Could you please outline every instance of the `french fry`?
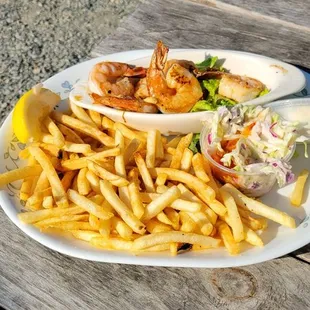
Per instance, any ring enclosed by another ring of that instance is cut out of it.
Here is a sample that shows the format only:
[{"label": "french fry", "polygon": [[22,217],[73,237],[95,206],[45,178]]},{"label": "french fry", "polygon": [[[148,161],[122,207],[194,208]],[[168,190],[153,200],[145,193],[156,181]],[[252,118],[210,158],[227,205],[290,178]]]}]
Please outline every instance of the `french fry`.
[{"label": "french fry", "polygon": [[74,129],[87,135],[97,140],[103,144],[107,146],[112,147],[114,146],[114,138],[110,137],[100,130],[94,126],[90,125],[79,120],[55,111],[53,112],[52,113],[52,117],[58,122],[62,123],[62,124]]},{"label": "french fry", "polygon": [[32,143],[32,146],[37,146],[41,148],[46,154],[51,156],[58,157],[62,154],[60,154],[60,149],[57,145],[44,143]]},{"label": "french fry", "polygon": [[89,214],[89,223],[92,227],[97,229],[98,230],[99,230],[100,220],[99,218],[92,214]]},{"label": "french fry", "polygon": [[156,140],[155,155],[156,159],[163,159],[164,157],[164,149],[161,135],[159,131],[157,129],[156,131]]},{"label": "french fry", "polygon": [[181,193],[179,189],[175,186],[174,186],[164,193],[160,195],[157,199],[153,200],[150,204],[147,205],[144,211],[143,219],[141,219],[145,222],[156,216],[156,215],[162,211],[168,206],[175,200],[180,197]]},{"label": "french fry", "polygon": [[195,222],[197,226],[198,232],[201,232],[202,234],[207,236],[210,235],[213,229],[213,225],[210,222],[205,213],[201,212],[194,212],[196,213],[187,212],[187,213]]},{"label": "french fry", "polygon": [[113,213],[107,211],[101,206],[95,203],[89,199],[85,197],[80,195],[78,192],[71,189],[69,189],[67,193],[68,195],[69,200],[71,201],[85,210],[101,219],[106,220],[114,216]]},{"label": "french fry", "polygon": [[147,191],[150,192],[155,192],[155,189],[153,181],[145,162],[140,153],[135,153],[134,156],[136,164],[138,168],[144,184]]},{"label": "french fry", "polygon": [[290,201],[292,205],[299,208],[302,202],[304,187],[306,183],[307,179],[309,175],[309,171],[305,169],[300,173],[300,174],[297,179],[294,189],[291,195]]},{"label": "french fry", "polygon": [[229,227],[227,224],[221,221],[219,221],[216,226],[217,227],[222,240],[223,240],[224,244],[228,251],[230,255],[236,255],[240,252],[240,248],[238,243],[236,243]]},{"label": "french fry", "polygon": [[114,217],[111,219],[112,223],[112,228],[114,228],[122,238],[126,240],[130,240],[133,232],[131,228],[122,220],[117,217]]},{"label": "french fry", "polygon": [[84,109],[76,105],[72,102],[70,102],[70,107],[75,116],[84,123],[85,123],[91,126],[96,127],[97,127],[95,123],[91,118],[86,112]]},{"label": "french fry", "polygon": [[245,241],[252,245],[257,246],[264,246],[264,244],[261,238],[257,235],[255,231],[252,230],[245,225],[243,225],[244,233],[245,237]]},{"label": "french fry", "polygon": [[107,219],[109,220],[100,220],[99,231],[99,232],[102,237],[109,238],[110,233],[111,229],[111,219]]},{"label": "french fry", "polygon": [[[120,149],[118,148],[112,148],[114,149],[105,150],[96,154],[84,157],[66,160],[67,161],[62,161],[61,164],[62,168],[69,170],[76,170],[81,169],[87,167],[88,161],[89,160],[96,161],[100,161],[98,162],[104,161],[109,157],[114,157],[120,154]],[[70,154],[73,155],[75,154]]]},{"label": "french fry", "polygon": [[203,165],[204,169],[208,175],[209,179],[208,185],[215,191],[216,197],[218,199],[220,199],[219,188],[214,178],[213,177],[211,169],[209,163],[206,158],[203,157]]},{"label": "french fry", "polygon": [[169,188],[168,186],[164,185],[160,185],[156,187],[156,193],[161,194],[162,194],[168,190]]},{"label": "french fry", "polygon": [[[32,186],[34,181],[34,177],[32,176],[28,177],[26,177],[23,181],[20,191],[20,200],[26,201],[32,194]],[[37,163],[35,159],[29,153],[28,160],[28,166],[32,166],[36,164]],[[1,175],[0,177],[1,179]]]},{"label": "french fry", "polygon": [[152,219],[146,223],[146,228],[149,233],[157,233],[161,232],[170,231],[172,230],[172,227],[166,224],[161,222],[156,219]]},{"label": "french fry", "polygon": [[39,148],[38,147],[30,146],[29,150],[33,157],[38,161],[46,175],[51,186],[53,196],[58,207],[68,207],[68,202],[65,191],[56,171],[51,162],[44,152]]},{"label": "french fry", "polygon": [[98,194],[101,194],[99,182],[100,180],[98,176],[92,171],[91,170],[87,170],[86,177],[89,183],[92,190]]},{"label": "french fry", "polygon": [[102,237],[96,237],[91,239],[90,243],[95,246],[102,248],[109,249],[120,250],[131,251],[133,243],[132,241],[126,240],[119,238],[109,238],[109,239]]},{"label": "french fry", "polygon": [[171,256],[176,256],[178,251],[178,243],[172,242],[171,244],[170,242],[169,249],[170,247],[170,252]]},{"label": "french fry", "polygon": [[160,222],[168,225],[173,226],[173,223],[172,222],[164,212],[163,211],[159,213],[156,216],[156,217]]},{"label": "french fry", "polygon": [[180,226],[179,219],[179,213],[177,212],[173,209],[169,207],[168,207],[166,208],[165,208],[164,212],[172,224],[173,229],[175,230],[179,230]]},{"label": "french fry", "polygon": [[176,136],[178,137],[175,137],[168,142],[165,146],[166,150],[167,149],[170,147],[176,148],[180,141],[182,137],[180,136]]},{"label": "french fry", "polygon": [[219,202],[215,200],[215,193],[212,188],[211,188],[199,179],[190,174],[183,171],[178,170],[169,168],[157,168],[153,169],[149,169],[151,173],[155,178],[158,174],[163,173],[167,174],[169,180],[178,181],[186,184],[190,188],[194,190],[199,197],[201,199],[209,205],[211,209],[219,215],[224,215],[226,212],[226,208]]},{"label": "french fry", "polygon": [[70,230],[70,231],[75,238],[78,239],[85,241],[90,242],[92,238],[99,237],[100,237],[100,234],[96,232],[92,231],[82,230]]},{"label": "french fry", "polygon": [[186,172],[189,172],[192,166],[192,163],[193,153],[190,149],[186,148],[183,153],[180,166],[180,169]]},{"label": "french fry", "polygon": [[139,252],[158,252],[170,250],[170,245],[168,244],[161,244],[151,247],[140,250],[136,252],[136,255],[139,255]]},{"label": "french fry", "polygon": [[181,225],[180,230],[184,232],[195,232],[197,226],[195,221],[185,212],[180,211],[182,212],[179,213]]},{"label": "french fry", "polygon": [[212,238],[213,237],[204,236],[192,233],[188,233],[176,231],[170,231],[168,232],[156,233],[144,236],[134,240],[132,248],[134,250],[139,250],[157,245],[169,243],[173,242],[184,243],[196,244],[204,246],[209,246],[213,248],[219,247],[220,240]]},{"label": "french fry", "polygon": [[37,222],[45,219],[55,217],[59,217],[65,215],[72,215],[84,213],[85,211],[84,209],[78,206],[73,206],[75,207],[63,208],[57,207],[55,208],[39,210],[35,211],[31,211],[20,213],[18,215],[19,220],[25,224],[29,224]]},{"label": "french fry", "polygon": [[124,178],[126,178],[126,173],[124,157],[124,152],[125,144],[124,137],[120,131],[116,129],[115,134],[115,145],[120,148],[120,152],[122,152],[117,156],[115,158],[115,170],[116,174]]},{"label": "french fry", "polygon": [[77,173],[76,171],[67,171],[66,173],[65,171],[63,178],[62,177],[61,182],[66,193],[68,189],[69,189],[71,185],[73,180]]},{"label": "french fry", "polygon": [[167,151],[167,155],[169,155],[171,156],[166,159],[172,159],[172,157],[175,153],[176,152],[176,148],[168,147],[166,151]]},{"label": "french fry", "polygon": [[59,217],[56,217],[45,219],[41,221],[36,222],[35,226],[36,225],[38,227],[52,227],[52,225],[58,223],[62,222],[79,221],[87,221],[89,216],[90,215],[84,214],[80,214],[78,215],[63,215]]},{"label": "french fry", "polygon": [[142,202],[140,198],[139,189],[137,185],[133,182],[129,184],[128,189],[131,205],[134,215],[139,219],[141,219],[143,217],[144,213],[144,207]]},{"label": "french fry", "polygon": [[[27,147],[25,148],[24,149],[20,151],[18,155],[20,159],[24,159],[25,160],[29,158],[30,154],[28,149]],[[28,165],[30,165],[29,163]]]},{"label": "french fry", "polygon": [[53,208],[54,204],[54,201],[52,196],[47,196],[43,198],[42,207],[46,209]]},{"label": "french fry", "polygon": [[50,227],[67,231],[70,230],[92,230],[97,231],[98,229],[91,226],[88,222],[78,221],[72,221],[68,222],[65,222],[53,223],[47,226],[42,226],[40,227],[42,230]]},{"label": "french fry", "polygon": [[34,192],[28,199],[26,203],[25,208],[28,210],[32,210],[32,211],[40,209],[43,201],[44,197],[53,195],[52,194],[52,190],[51,187],[48,188],[42,191]]},{"label": "french fry", "polygon": [[156,186],[160,186],[165,184],[167,179],[167,175],[165,174],[159,174],[156,179],[155,184]]},{"label": "french fry", "polygon": [[187,188],[181,183],[177,185],[181,192],[181,198],[187,200],[194,202],[199,202],[197,203],[201,204],[203,210],[206,214],[208,218],[213,225],[216,223],[218,215],[211,209],[195,195]]},{"label": "french fry", "polygon": [[227,214],[230,219],[230,226],[232,230],[233,234],[233,236],[236,242],[240,242],[244,239],[244,235],[243,226],[238,210],[237,206],[232,196],[226,191],[222,188],[219,191],[225,206],[226,206],[227,210]]},{"label": "french fry", "polygon": [[175,201],[170,204],[170,207],[176,210],[182,211],[193,212],[198,212],[201,210],[202,206],[201,204],[197,202],[193,202],[181,199],[176,199]]},{"label": "french fry", "polygon": [[67,141],[79,144],[84,144],[84,142],[82,138],[74,131],[70,128],[62,124],[58,123],[57,125],[59,129],[65,137]]},{"label": "french fry", "polygon": [[114,132],[114,122],[112,120],[105,116],[103,116],[102,119],[102,127],[105,129],[113,130]]},{"label": "french fry", "polygon": [[50,133],[53,137],[55,142],[54,144],[59,147],[63,147],[65,143],[65,139],[62,133],[54,122],[50,117],[46,117],[43,122],[46,127]]},{"label": "french fry", "polygon": [[231,194],[238,205],[245,209],[262,216],[272,220],[284,226],[292,228],[296,228],[295,220],[284,212],[278,210],[270,207],[256,200],[250,198],[246,196],[230,184],[226,184],[222,187]]},{"label": "french fry", "polygon": [[86,179],[86,175],[88,171],[88,169],[86,168],[82,168],[79,172],[77,176],[77,184],[78,192],[79,194],[84,196],[88,195],[91,191],[91,187],[89,182],[87,178]]},{"label": "french fry", "polygon": [[[90,200],[99,205],[101,205],[105,202],[105,198],[100,194],[96,194],[88,199],[90,199]],[[114,213],[110,210],[106,210],[108,211],[112,213]]]},{"label": "french fry", "polygon": [[131,209],[132,208],[131,204],[131,200],[129,194],[128,186],[122,186],[124,187],[119,187],[118,190],[118,195],[119,197],[126,205],[128,207]]},{"label": "french fry", "polygon": [[114,174],[105,169],[97,164],[93,162],[89,161],[88,164],[88,169],[92,171],[100,178],[104,180],[106,180],[110,182],[114,185],[119,187],[126,186],[129,184],[129,181],[122,177]]},{"label": "french fry", "polygon": [[206,183],[208,183],[210,180],[207,174],[204,169],[203,160],[202,156],[200,153],[196,153],[193,157],[192,159],[192,163],[195,173],[196,176],[201,180]]},{"label": "french fry", "polygon": [[68,152],[75,153],[80,153],[87,154],[92,152],[91,147],[89,144],[79,144],[66,141],[63,147],[63,151],[64,150]]},{"label": "french fry", "polygon": [[142,144],[140,140],[136,139],[134,139],[130,141],[130,142],[126,147],[124,151],[124,162],[126,166],[133,158],[133,154],[138,151],[138,150],[141,145]]},{"label": "french fry", "polygon": [[102,122],[100,113],[96,111],[92,110],[88,110],[89,116],[95,125],[100,129],[102,129]]},{"label": "french fry", "polygon": [[136,133],[132,130],[125,126],[124,124],[116,122],[114,125],[114,130],[119,130],[123,135],[125,137],[131,140],[136,139],[141,141],[145,143],[146,142],[146,138]]},{"label": "french fry", "polygon": [[109,182],[105,180],[104,181],[100,181],[100,187],[102,194],[106,199],[109,203],[115,210],[129,227],[135,232],[139,234],[144,234],[145,232],[145,226],[132,212],[125,204],[125,203],[120,200],[118,196],[114,191],[110,182]]},{"label": "french fry", "polygon": [[184,150],[189,146],[192,140],[193,134],[194,133],[190,133],[182,138],[178,144],[177,146],[171,162],[170,167],[170,168],[179,169],[180,167],[183,154]]},{"label": "french fry", "polygon": [[35,165],[33,166],[28,166],[9,171],[4,173],[0,174],[0,187],[18,180],[24,179],[28,177],[37,176],[42,172],[42,169],[40,165]]},{"label": "french fry", "polygon": [[35,210],[36,210],[40,209],[44,198],[44,195],[39,195],[39,193],[45,193],[44,191],[48,189],[50,186],[48,179],[44,171],[42,171],[37,181],[32,183],[33,187],[32,191],[34,194],[28,198],[28,199],[25,206],[26,209]]},{"label": "french fry", "polygon": [[147,168],[154,168],[155,164],[156,150],[156,139],[157,131],[155,130],[149,130],[147,136],[147,143],[146,148],[147,146],[146,159],[146,164]]}]

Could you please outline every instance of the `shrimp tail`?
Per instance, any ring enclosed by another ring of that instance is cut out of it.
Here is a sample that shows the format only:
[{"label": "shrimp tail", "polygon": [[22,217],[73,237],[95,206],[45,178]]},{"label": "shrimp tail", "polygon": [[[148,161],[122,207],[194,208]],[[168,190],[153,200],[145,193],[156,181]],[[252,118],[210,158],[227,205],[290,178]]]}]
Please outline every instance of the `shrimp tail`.
[{"label": "shrimp tail", "polygon": [[164,68],[167,60],[169,49],[169,48],[164,45],[162,41],[158,41],[154,52],[152,56],[150,67],[153,69],[156,69],[162,71]]},{"label": "shrimp tail", "polygon": [[110,96],[105,96],[103,97],[96,94],[92,94],[93,99],[95,104],[103,105],[117,109],[121,110],[134,112],[153,113],[157,113],[158,111],[156,105],[144,102],[141,100],[129,98],[121,98]]},{"label": "shrimp tail", "polygon": [[140,67],[132,67],[134,68],[129,67],[128,68],[124,74],[122,75],[125,77],[131,77],[144,78],[146,76],[147,70],[146,68]]}]

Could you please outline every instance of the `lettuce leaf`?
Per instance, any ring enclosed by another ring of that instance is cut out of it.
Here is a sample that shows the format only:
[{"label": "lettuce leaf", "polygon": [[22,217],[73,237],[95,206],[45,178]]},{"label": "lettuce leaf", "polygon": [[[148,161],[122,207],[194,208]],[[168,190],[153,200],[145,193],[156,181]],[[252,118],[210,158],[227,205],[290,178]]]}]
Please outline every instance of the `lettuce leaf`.
[{"label": "lettuce leaf", "polygon": [[266,87],[264,90],[259,93],[258,97],[261,97],[269,93],[269,91]]},{"label": "lettuce leaf", "polygon": [[197,63],[196,66],[199,71],[203,71],[207,69],[208,68],[213,68],[216,63],[216,62],[218,59],[218,57],[216,56],[212,56],[199,63]]},{"label": "lettuce leaf", "polygon": [[208,98],[213,98],[215,95],[218,89],[220,82],[220,80],[218,79],[209,79],[207,80],[203,80],[202,83],[202,87],[208,90],[209,93]]},{"label": "lettuce leaf", "polygon": [[193,107],[190,112],[195,112],[208,111],[212,111],[216,110],[216,109],[213,104],[213,100],[200,100],[196,102],[196,103]]},{"label": "lettuce leaf", "polygon": [[189,144],[189,149],[195,154],[201,151],[200,148],[200,141],[199,143],[200,137],[200,133],[198,133],[193,135],[193,138],[190,145]]},{"label": "lettuce leaf", "polygon": [[217,95],[216,102],[217,103],[215,103],[217,107],[220,106],[234,106],[237,102],[233,100],[226,97],[221,96]]}]

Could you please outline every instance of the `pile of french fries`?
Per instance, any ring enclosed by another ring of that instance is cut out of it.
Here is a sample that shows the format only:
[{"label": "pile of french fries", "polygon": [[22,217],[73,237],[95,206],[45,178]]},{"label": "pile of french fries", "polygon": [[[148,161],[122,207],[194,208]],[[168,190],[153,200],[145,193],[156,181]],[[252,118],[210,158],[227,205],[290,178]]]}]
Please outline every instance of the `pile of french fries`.
[{"label": "pile of french fries", "polygon": [[19,220],[26,224],[32,224],[42,231],[53,229],[69,231],[75,238],[83,240],[94,246],[111,250],[125,250],[135,254],[147,251],[170,251],[172,255],[189,250],[202,250],[224,246],[232,256],[240,252],[242,241],[255,246],[264,246],[259,232],[266,229],[268,219],[295,229],[295,221],[289,215],[244,195],[230,184],[220,185],[213,177],[208,163],[200,153],[195,154],[188,148],[194,134],[175,137],[169,141],[156,130],[145,132],[133,130],[121,123],[114,122],[99,113],[70,104],[71,112],[67,114],[53,111],[42,123],[42,141],[31,143],[19,153],[20,158],[27,161],[27,166],[0,175],[0,186],[19,180],[23,180],[20,190],[20,199],[25,201],[24,212],[19,214]]}]

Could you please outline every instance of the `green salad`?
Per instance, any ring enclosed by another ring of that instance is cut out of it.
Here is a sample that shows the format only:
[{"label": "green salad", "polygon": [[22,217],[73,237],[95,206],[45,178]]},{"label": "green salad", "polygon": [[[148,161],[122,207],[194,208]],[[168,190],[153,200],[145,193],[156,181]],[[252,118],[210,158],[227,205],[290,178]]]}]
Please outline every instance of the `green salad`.
[{"label": "green salad", "polygon": [[[254,79],[231,74],[223,67],[218,64],[218,56],[211,56],[202,62],[196,64],[196,68],[198,71],[198,78],[204,95],[202,99],[198,101],[192,108],[190,112],[210,111],[214,111],[221,106],[231,107],[240,102],[254,99],[254,98],[266,95],[269,91],[262,83]],[[237,93],[236,97],[242,99],[239,101],[224,95],[222,94],[227,92],[227,88],[229,93],[229,91]],[[215,79],[211,77],[215,75]]]}]

